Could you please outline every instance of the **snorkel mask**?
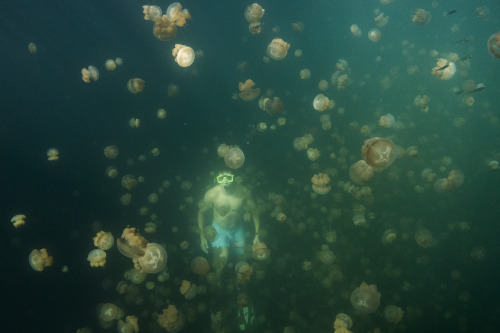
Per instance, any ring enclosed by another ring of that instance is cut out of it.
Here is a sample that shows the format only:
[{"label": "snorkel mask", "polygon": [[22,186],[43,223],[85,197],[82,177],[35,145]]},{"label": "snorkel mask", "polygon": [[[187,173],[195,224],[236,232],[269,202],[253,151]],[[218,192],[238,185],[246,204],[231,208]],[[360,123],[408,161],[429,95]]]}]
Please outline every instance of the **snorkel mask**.
[{"label": "snorkel mask", "polygon": [[229,188],[234,182],[234,175],[228,172],[222,172],[215,178],[215,182],[218,184],[222,184],[224,187],[225,188]]}]

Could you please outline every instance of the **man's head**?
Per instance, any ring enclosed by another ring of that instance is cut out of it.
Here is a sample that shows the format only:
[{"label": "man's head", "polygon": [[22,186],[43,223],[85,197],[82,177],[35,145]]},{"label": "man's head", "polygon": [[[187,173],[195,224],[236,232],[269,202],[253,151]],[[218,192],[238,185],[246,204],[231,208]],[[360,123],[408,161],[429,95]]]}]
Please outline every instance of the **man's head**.
[{"label": "man's head", "polygon": [[218,176],[215,179],[215,183],[220,184],[222,184],[225,189],[231,188],[234,183],[235,178],[233,174],[229,172],[223,171],[225,172],[220,172]]}]

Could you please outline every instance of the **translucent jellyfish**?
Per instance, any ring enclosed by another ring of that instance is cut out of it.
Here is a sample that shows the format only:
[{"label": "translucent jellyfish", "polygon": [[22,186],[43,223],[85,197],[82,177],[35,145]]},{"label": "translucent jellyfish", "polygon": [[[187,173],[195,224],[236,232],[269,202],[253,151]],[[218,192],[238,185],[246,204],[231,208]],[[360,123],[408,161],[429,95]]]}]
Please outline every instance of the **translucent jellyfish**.
[{"label": "translucent jellyfish", "polygon": [[233,148],[228,149],[227,153],[225,154],[224,159],[226,166],[227,166],[232,169],[237,169],[241,167],[244,163],[245,159],[245,155],[241,149],[237,147],[233,147]]},{"label": "translucent jellyfish", "polygon": [[315,148],[308,148],[307,151],[307,155],[308,159],[312,161],[316,161],[320,156],[321,155],[319,150]]},{"label": "translucent jellyfish", "polygon": [[138,270],[134,268],[132,268],[124,273],[124,278],[134,284],[138,285],[142,283],[146,280],[147,276],[147,273],[141,270]]},{"label": "translucent jellyfish", "polygon": [[362,35],[362,32],[357,24],[354,24],[350,26],[350,30],[353,36],[353,37],[358,38]]},{"label": "translucent jellyfish", "polygon": [[116,167],[114,166],[110,166],[106,168],[105,173],[108,177],[113,178],[117,177],[118,175],[118,171]]},{"label": "translucent jellyfish", "polygon": [[358,227],[362,226],[366,226],[367,224],[365,216],[365,209],[364,205],[355,204],[353,207],[353,218],[352,218],[354,225]]},{"label": "translucent jellyfish", "polygon": [[118,320],[117,325],[117,329],[118,333],[137,333],[139,332],[138,319],[136,316],[127,316],[124,321],[122,320]]},{"label": "translucent jellyfish", "polygon": [[397,238],[397,234],[396,230],[392,229],[386,229],[382,237],[382,243],[385,244],[390,244]]},{"label": "translucent jellyfish", "polygon": [[362,150],[362,156],[366,163],[374,168],[378,170],[382,170],[390,166],[394,161],[396,157],[396,148],[394,144],[391,140],[375,137],[365,141]]},{"label": "translucent jellyfish", "polygon": [[202,257],[203,256],[198,256],[193,259],[190,264],[191,269],[195,274],[204,276],[205,275],[210,271],[210,266],[206,258]]},{"label": "translucent jellyfish", "polygon": [[299,33],[303,32],[304,28],[304,23],[299,21],[300,22],[295,22],[291,24],[292,30],[293,31],[297,33]]},{"label": "translucent jellyfish", "polygon": [[25,225],[26,221],[25,223],[26,216],[23,214],[17,214],[11,218],[11,222],[15,228],[19,228],[21,226]]},{"label": "translucent jellyfish", "polygon": [[153,274],[161,271],[165,268],[167,260],[167,254],[164,248],[160,244],[152,243],[148,243],[146,247],[144,255],[136,259],[141,269],[147,273]]},{"label": "translucent jellyfish", "polygon": [[313,106],[315,110],[319,111],[323,111],[325,110],[329,107],[330,101],[327,97],[322,94],[318,94],[314,99],[313,102]]},{"label": "translucent jellyfish", "polygon": [[253,100],[258,97],[260,93],[260,89],[258,88],[253,88],[255,84],[252,79],[249,79],[244,82],[245,83],[239,82],[239,89],[240,93],[238,94],[240,98],[244,101],[249,101]]},{"label": "translucent jellyfish", "polygon": [[423,25],[427,24],[430,20],[431,18],[431,14],[423,9],[420,8],[416,10],[416,11],[412,18],[412,20],[413,22],[418,24]]},{"label": "translucent jellyfish", "polygon": [[271,250],[267,247],[265,243],[261,242],[258,242],[253,245],[252,250],[252,257],[257,260],[262,261],[268,259],[271,253]]},{"label": "translucent jellyfish", "polygon": [[157,118],[160,119],[165,119],[167,113],[165,109],[162,108],[157,110]]},{"label": "translucent jellyfish", "polygon": [[90,263],[91,268],[92,267],[102,267],[105,265],[106,261],[106,252],[100,249],[95,249],[89,252],[87,259]]},{"label": "translucent jellyfish", "polygon": [[325,195],[329,193],[331,189],[330,183],[330,179],[327,174],[319,173],[313,176],[311,180],[312,184],[313,191],[317,194],[321,195]]},{"label": "translucent jellyfish", "polygon": [[107,322],[120,319],[123,318],[124,314],[122,310],[117,306],[111,303],[104,303],[106,304],[101,304],[98,308],[98,312],[99,320],[101,320]]},{"label": "translucent jellyfish", "polygon": [[135,231],[135,228],[125,228],[122,234],[122,237],[117,239],[117,247],[120,253],[129,258],[138,258],[144,256],[146,245],[147,247],[147,242],[140,234]]},{"label": "translucent jellyfish", "polygon": [[284,111],[282,103],[279,97],[274,97],[271,99],[267,97],[261,97],[259,101],[259,108],[264,111],[268,113],[269,115],[273,116]]},{"label": "translucent jellyfish", "polygon": [[37,46],[32,42],[28,44],[28,49],[29,53],[34,54],[38,53],[37,52]]},{"label": "translucent jellyfish", "polygon": [[81,71],[82,75],[82,80],[87,83],[89,83],[92,81],[90,80],[97,81],[99,78],[99,72],[96,67],[95,67],[91,65],[86,69],[84,67]]},{"label": "translucent jellyfish", "polygon": [[144,17],[145,20],[153,21],[158,18],[161,17],[162,13],[162,12],[161,8],[155,5],[144,5],[143,7],[142,5]]},{"label": "translucent jellyfish", "polygon": [[418,230],[417,230],[415,234],[415,239],[418,245],[423,248],[428,248],[433,246],[434,242],[432,234],[430,230],[423,228]]},{"label": "translucent jellyfish", "polygon": [[330,115],[328,114],[323,114],[320,116],[320,120],[322,128],[322,129],[326,131],[326,130],[330,130],[332,126],[331,119]]},{"label": "translucent jellyfish", "polygon": [[380,117],[379,121],[379,125],[382,127],[387,128],[391,128],[393,127],[395,123],[395,119],[393,115],[391,114],[387,114],[385,115]]},{"label": "translucent jellyfish", "polygon": [[456,67],[455,63],[447,60],[443,58],[439,58],[437,62],[436,66],[433,68],[431,73],[442,80],[448,80],[452,78],[455,74],[456,72]]},{"label": "translucent jellyfish", "polygon": [[500,58],[500,32],[496,32],[498,33],[492,35],[489,37],[487,45],[488,45],[488,50],[490,54],[497,58]]},{"label": "translucent jellyfish", "polygon": [[166,15],[169,21],[174,23],[176,26],[180,26],[181,27],[185,25],[187,20],[187,19],[191,19],[191,15],[187,9],[182,9],[182,5],[178,2],[175,2],[168,6],[166,11]]},{"label": "translucent jellyfish", "polygon": [[439,193],[449,192],[450,191],[459,187],[463,184],[464,180],[464,175],[462,171],[458,170],[451,170],[449,173],[448,177],[446,178],[437,179],[434,183],[434,189]]},{"label": "translucent jellyfish", "polygon": [[108,250],[113,247],[114,243],[114,239],[113,235],[109,232],[100,231],[97,234],[93,239],[94,245],[100,249],[103,250]]},{"label": "translucent jellyfish", "polygon": [[29,261],[30,265],[34,270],[39,271],[43,271],[45,267],[48,267],[52,265],[53,261],[53,257],[48,255],[48,253],[46,249],[37,250],[35,249],[30,253],[29,257]]},{"label": "translucent jellyfish", "polygon": [[335,263],[336,258],[335,254],[330,250],[328,245],[323,245],[322,244],[321,249],[317,254],[317,257],[319,261],[326,265],[331,265],[334,261]]},{"label": "translucent jellyfish", "polygon": [[248,263],[244,261],[240,261],[235,265],[235,269],[237,280],[241,282],[248,281],[250,280],[253,273],[253,269]]},{"label": "translucent jellyfish", "polygon": [[255,23],[261,20],[265,12],[265,11],[259,4],[255,3],[252,4],[245,9],[244,15],[246,20],[250,23]]},{"label": "translucent jellyfish", "polygon": [[211,226],[206,226],[203,230],[203,235],[208,241],[213,242],[214,242],[217,236],[217,232],[215,228],[214,227],[210,225]]},{"label": "translucent jellyfish", "polygon": [[155,22],[153,28],[153,33],[156,38],[163,41],[167,41],[173,39],[175,36],[177,31],[177,27],[173,22],[169,21],[166,15],[162,15],[164,16],[158,17],[154,20]]},{"label": "translucent jellyfish", "polygon": [[394,305],[389,305],[384,308],[384,316],[385,320],[391,323],[397,324],[398,323],[402,320],[404,312],[401,308]]},{"label": "translucent jellyfish", "polygon": [[374,42],[378,42],[381,38],[381,33],[379,29],[377,28],[372,28],[368,33],[368,37],[370,41]]},{"label": "translucent jellyfish", "polygon": [[470,254],[470,257],[474,260],[479,262],[485,260],[487,255],[487,251],[484,247],[480,246],[477,246],[473,248]]},{"label": "translucent jellyfish", "polygon": [[381,294],[377,290],[376,284],[367,285],[364,281],[361,285],[352,292],[350,297],[351,303],[356,311],[363,313],[371,313],[375,312],[378,308],[380,304],[380,300]]},{"label": "translucent jellyfish", "polygon": [[110,59],[108,59],[105,63],[105,68],[109,71],[114,71],[112,70],[116,69],[116,64],[114,60]]},{"label": "translucent jellyfish", "polygon": [[335,332],[342,333],[347,333],[350,332],[346,330],[352,327],[353,323],[352,319],[346,314],[342,313],[338,313],[340,314],[337,314],[334,322],[334,326]]},{"label": "translucent jellyfish", "polygon": [[122,186],[128,190],[132,190],[134,188],[138,185],[138,181],[136,179],[133,175],[127,174],[129,175],[124,175],[122,178],[122,183],[121,181]]},{"label": "translucent jellyfish", "polygon": [[281,60],[286,57],[288,51],[291,45],[287,43],[282,40],[277,38],[278,39],[273,39],[270,43],[267,48],[267,53],[272,59],[277,60]]},{"label": "translucent jellyfish", "polygon": [[365,160],[360,160],[351,165],[351,166],[349,170],[349,176],[351,180],[352,181],[356,184],[358,185],[362,185],[366,183],[372,178],[374,174],[374,168],[367,164]]},{"label": "translucent jellyfish", "polygon": [[119,152],[118,148],[114,145],[110,145],[104,148],[104,154],[106,158],[110,159],[114,159],[118,156]]},{"label": "translucent jellyfish", "polygon": [[329,85],[328,81],[327,81],[323,79],[319,81],[318,85],[318,89],[321,91],[326,91],[328,89]]},{"label": "translucent jellyfish", "polygon": [[175,61],[179,66],[183,67],[187,67],[191,66],[195,59],[195,55],[194,51],[191,47],[180,44],[175,44],[175,46],[173,50],[172,51],[172,55],[175,59]]},{"label": "translucent jellyfish", "polygon": [[307,80],[308,79],[311,77],[311,71],[309,69],[305,68],[305,69],[300,70],[299,74],[301,79],[303,80]]},{"label": "translucent jellyfish", "polygon": [[143,91],[143,90],[145,86],[145,81],[139,78],[133,78],[127,81],[127,88],[132,94],[136,94]]},{"label": "translucent jellyfish", "polygon": [[170,333],[174,333],[178,332],[184,327],[185,323],[185,318],[182,312],[178,311],[178,309],[173,305],[169,305],[167,309],[163,309],[162,314],[159,315],[157,319],[158,324],[168,332]]}]

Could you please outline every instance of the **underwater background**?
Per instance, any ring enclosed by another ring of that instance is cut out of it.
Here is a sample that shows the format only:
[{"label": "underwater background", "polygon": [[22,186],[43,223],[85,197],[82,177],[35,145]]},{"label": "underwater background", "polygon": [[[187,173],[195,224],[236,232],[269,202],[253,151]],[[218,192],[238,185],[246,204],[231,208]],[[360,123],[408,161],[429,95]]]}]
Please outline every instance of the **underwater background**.
[{"label": "underwater background", "polygon": [[[85,326],[95,332],[116,331],[115,325],[104,329],[96,309],[103,303],[114,303],[128,315],[137,315],[141,332],[163,332],[155,317],[171,303],[187,316],[183,332],[238,332],[233,266],[229,265],[222,293],[214,291],[207,279],[190,271],[190,261],[201,254],[197,221],[198,204],[219,171],[228,169],[216,152],[219,144],[236,145],[245,153],[245,164],[233,173],[250,189],[261,210],[261,238],[271,250],[270,258],[263,262],[247,258],[254,271],[247,291],[256,315],[253,331],[257,332],[334,332],[333,323],[338,312],[352,317],[352,332],[496,332],[500,324],[499,249],[500,139],[500,60],[488,53],[487,39],[500,31],[500,4],[496,1],[359,1],[258,1],[265,10],[261,34],[251,35],[243,12],[253,1],[181,1],[192,17],[169,42],[154,37],[153,22],[144,20],[142,5],[157,5],[165,11],[171,1],[20,1],[0,2],[0,71],[2,75],[0,109],[1,165],[1,253],[4,332],[75,332]],[[168,254],[168,280],[161,283],[153,273],[145,281],[156,282],[152,290],[139,283],[132,298],[117,292],[115,287],[134,265],[114,247],[108,251],[105,268],[91,268],[86,257],[94,247],[92,239],[99,230],[110,231],[117,239],[126,226],[137,228],[146,239],[164,245]],[[389,138],[399,149],[397,160],[362,186],[352,183],[348,168],[360,158],[364,141],[373,137]],[[350,294],[362,283],[375,284],[381,295],[379,307],[371,314],[358,313],[351,303]],[[183,44],[202,51],[188,69],[178,66],[171,54],[174,44]],[[27,258],[33,249],[45,248],[55,261],[41,272],[32,269]],[[439,57],[456,62],[456,75],[447,81],[430,74]],[[261,90],[259,98],[249,102],[238,99],[238,83],[251,78]],[[279,37],[291,45],[283,60],[268,59],[266,52],[269,42]],[[206,286],[209,291],[188,301],[178,292],[182,279]],[[454,169],[463,173],[464,183],[448,191],[436,191],[435,180],[446,179]],[[308,146],[319,150],[321,156],[312,162],[305,151],[294,149],[294,140],[310,133],[315,140]],[[274,115],[259,109],[258,101],[261,96],[280,97],[284,111]],[[310,179],[319,172],[329,175],[331,190],[326,196],[314,193]],[[321,93],[334,101],[334,107],[318,113],[313,107],[314,97]],[[405,314],[398,323],[389,322],[383,312],[387,305],[399,306]],[[341,58],[348,64],[346,85],[331,81]],[[81,69],[91,65],[99,68],[99,80],[86,84],[81,77]],[[146,88],[135,95],[126,90],[128,79],[143,78]],[[122,176],[130,174],[142,180],[131,192],[121,185]],[[419,7],[431,13],[431,20],[423,25],[411,21]],[[122,58],[124,63],[111,72],[104,68],[106,59]],[[26,224],[16,229],[9,221],[15,214],[26,214]],[[109,144],[119,148],[119,156],[112,161],[102,153]],[[390,129],[379,125],[379,118],[388,113],[396,119]],[[355,226],[352,218],[362,205],[366,222]],[[371,28],[379,28],[381,39],[374,43],[366,36]],[[144,234],[145,223],[154,222],[158,228],[154,234]],[[57,148],[59,160],[48,161],[47,149]],[[423,229],[428,238],[423,247],[414,236]],[[321,115],[329,114],[332,128],[322,128]],[[221,312],[220,328],[214,328],[212,314]],[[108,178],[107,167],[116,166],[119,177]],[[355,23],[363,33],[356,39],[349,28]],[[299,72],[306,67],[312,73],[310,79],[301,79]],[[382,13],[389,21],[378,26],[375,18]],[[121,197],[132,193],[131,203],[123,206]],[[131,118],[140,118],[138,129],[128,125]],[[416,96],[427,96],[426,106],[416,103]],[[252,225],[247,226],[247,244],[253,239]],[[166,109],[166,119],[157,118],[157,109]],[[178,88],[178,95],[168,96],[169,86]],[[28,43],[36,43],[37,53],[28,52]],[[321,79],[329,84],[325,91],[317,87]],[[276,219],[277,211],[286,215],[286,221]],[[386,231],[398,236],[388,243]],[[155,192],[157,204],[147,199]],[[333,262],[322,259],[333,252]],[[301,21],[303,30],[292,28]]]}]

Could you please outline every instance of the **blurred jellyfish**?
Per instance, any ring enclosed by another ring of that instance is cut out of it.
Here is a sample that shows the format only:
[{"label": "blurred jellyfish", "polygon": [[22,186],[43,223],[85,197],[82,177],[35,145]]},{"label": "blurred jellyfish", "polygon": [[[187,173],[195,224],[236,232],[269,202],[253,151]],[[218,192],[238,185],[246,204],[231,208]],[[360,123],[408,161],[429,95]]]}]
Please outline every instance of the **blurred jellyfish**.
[{"label": "blurred jellyfish", "polygon": [[372,28],[368,33],[368,39],[373,42],[378,42],[381,38],[381,31],[377,28]]},{"label": "blurred jellyfish", "polygon": [[497,33],[490,36],[487,43],[488,47],[488,50],[490,54],[497,58],[500,58],[500,32],[497,32]]},{"label": "blurred jellyfish", "polygon": [[419,8],[420,9],[417,9],[415,13],[412,17],[412,21],[415,23],[422,25],[423,25],[427,24],[430,20],[431,18],[431,14],[423,9]]},{"label": "blurred jellyfish", "polygon": [[308,159],[312,161],[316,161],[320,156],[321,155],[319,150],[315,148],[309,148],[307,151],[307,155]]},{"label": "blurred jellyfish", "polygon": [[114,145],[110,145],[104,148],[104,154],[106,158],[110,159],[114,159],[118,156],[119,152],[118,148]]},{"label": "blurred jellyfish", "polygon": [[271,99],[267,97],[261,97],[259,101],[259,108],[262,110],[267,112],[268,114],[273,116],[284,111],[282,103],[279,97],[274,97]]},{"label": "blurred jellyfish", "polygon": [[11,218],[11,222],[15,228],[19,228],[21,226],[25,225],[26,221],[25,223],[26,216],[23,214],[17,214]]},{"label": "blurred jellyfish", "polygon": [[29,257],[29,261],[30,265],[34,270],[39,271],[43,271],[45,267],[48,267],[52,265],[53,261],[53,257],[48,255],[48,253],[46,249],[37,250],[35,249],[30,253]]},{"label": "blurred jellyfish", "polygon": [[362,156],[366,163],[374,168],[378,170],[382,170],[390,166],[394,161],[396,157],[396,148],[394,144],[391,140],[375,137],[365,141],[362,150]]},{"label": "blurred jellyfish", "polygon": [[250,101],[256,98],[257,98],[260,93],[260,88],[253,88],[255,84],[252,79],[249,79],[244,82],[245,83],[239,82],[239,89],[240,93],[238,94],[240,98],[244,101]]},{"label": "blurred jellyfish", "polygon": [[245,9],[244,15],[246,20],[250,23],[255,23],[261,20],[265,12],[265,11],[259,4],[255,3],[252,4]]},{"label": "blurred jellyfish", "polygon": [[97,234],[93,239],[94,245],[100,249],[101,250],[108,250],[113,247],[114,243],[114,239],[113,235],[109,232],[100,231]]},{"label": "blurred jellyfish", "polygon": [[390,244],[397,238],[397,234],[396,230],[392,229],[386,229],[382,237],[382,243],[385,244]]},{"label": "blurred jellyfish", "polygon": [[55,161],[59,160],[59,151],[55,148],[51,148],[47,150],[47,157],[48,161]]},{"label": "blurred jellyfish", "polygon": [[360,160],[356,162],[349,168],[349,177],[354,183],[358,185],[362,185],[366,183],[372,178],[374,174],[374,168],[367,164],[365,160]]},{"label": "blurred jellyfish", "polygon": [[237,169],[241,167],[244,163],[245,159],[245,155],[241,149],[237,147],[233,147],[233,148],[228,149],[225,155],[224,156],[225,165],[232,169]]},{"label": "blurred jellyfish", "polygon": [[391,323],[397,324],[398,323],[402,320],[404,312],[401,308],[394,305],[389,305],[384,308],[384,316],[385,320]]},{"label": "blurred jellyfish", "polygon": [[281,39],[276,38],[271,41],[267,48],[267,53],[272,59],[277,60],[281,60],[286,57],[288,51],[291,45],[285,42]]},{"label": "blurred jellyfish", "polygon": [[205,258],[201,256],[197,256],[199,257],[195,257],[191,262],[190,265],[192,272],[198,275],[204,276],[205,275],[210,271],[210,266],[206,258]]},{"label": "blurred jellyfish", "polygon": [[158,324],[168,332],[173,333],[179,332],[183,328],[185,324],[185,318],[182,312],[178,311],[178,309],[173,305],[168,305],[167,309],[163,309],[163,313],[158,316],[157,320]]},{"label": "blurred jellyfish", "polygon": [[380,304],[380,300],[381,294],[377,290],[376,284],[367,285],[364,281],[361,285],[352,292],[350,297],[351,303],[356,311],[363,313],[370,313],[375,312],[378,308]]},{"label": "blurred jellyfish", "polygon": [[391,114],[387,114],[385,115],[380,117],[379,121],[379,125],[382,127],[387,128],[391,128],[394,126],[395,120],[394,116]]},{"label": "blurred jellyfish", "polygon": [[353,37],[358,38],[360,37],[362,33],[360,29],[357,24],[354,24],[350,26],[350,30],[353,36]]},{"label": "blurred jellyfish", "polygon": [[307,80],[308,79],[311,77],[311,71],[309,69],[305,68],[305,69],[300,70],[299,74],[301,79],[303,80]]},{"label": "blurred jellyfish", "polygon": [[145,85],[145,81],[139,78],[135,78],[128,80],[127,85],[128,90],[133,94],[136,94],[143,91]]},{"label": "blurred jellyfish", "polygon": [[161,17],[162,13],[162,12],[161,8],[155,5],[144,5],[143,7],[142,5],[144,17],[145,20],[154,21],[156,18]]},{"label": "blurred jellyfish", "polygon": [[314,109],[318,111],[322,111],[326,110],[329,106],[330,105],[330,101],[327,97],[322,94],[318,94],[314,99],[313,101],[313,105]]},{"label": "blurred jellyfish", "polygon": [[38,53],[37,52],[37,46],[32,42],[28,44],[28,49],[29,53],[34,54]]},{"label": "blurred jellyfish", "polygon": [[90,83],[92,81],[90,80],[97,81],[99,78],[99,72],[96,67],[95,67],[91,65],[87,67],[89,68],[83,68],[81,71],[82,76],[82,80],[86,83]]},{"label": "blurred jellyfish", "polygon": [[436,66],[432,69],[431,75],[432,74],[442,80],[448,80],[452,78],[455,74],[456,72],[456,67],[455,63],[447,60],[443,58],[438,59]]},{"label": "blurred jellyfish", "polygon": [[153,28],[153,33],[156,38],[163,41],[167,41],[173,39],[175,36],[177,32],[177,27],[173,22],[169,21],[166,15],[162,15],[164,16],[158,17],[154,20],[155,22]]},{"label": "blurred jellyfish", "polygon": [[253,245],[252,250],[252,257],[257,260],[261,261],[265,260],[270,257],[271,251],[268,247],[267,247],[265,243],[261,242],[258,242]]},{"label": "blurred jellyfish", "polygon": [[313,176],[311,180],[312,184],[313,191],[317,194],[321,195],[325,195],[329,193],[331,189],[330,183],[330,179],[327,174],[319,173]]},{"label": "blurred jellyfish", "polygon": [[353,218],[352,218],[354,225],[358,227],[361,226],[366,226],[367,224],[365,216],[365,208],[363,205],[355,204],[353,207]]},{"label": "blurred jellyfish", "polygon": [[299,33],[303,32],[304,28],[304,23],[299,21],[300,22],[295,22],[291,24],[292,30],[293,31],[297,33]]},{"label": "blurred jellyfish", "polygon": [[114,71],[112,70],[116,69],[116,64],[114,60],[110,59],[108,59],[105,63],[105,68],[109,71]]},{"label": "blurred jellyfish", "polygon": [[175,46],[173,50],[172,51],[172,55],[175,59],[175,61],[179,66],[184,67],[188,67],[192,65],[195,59],[195,55],[194,51],[191,47],[180,44],[175,44]]},{"label": "blurred jellyfish", "polygon": [[434,240],[431,231],[427,229],[423,228],[418,230],[417,230],[415,234],[415,239],[418,245],[423,248],[428,248],[433,246],[434,244]]}]

